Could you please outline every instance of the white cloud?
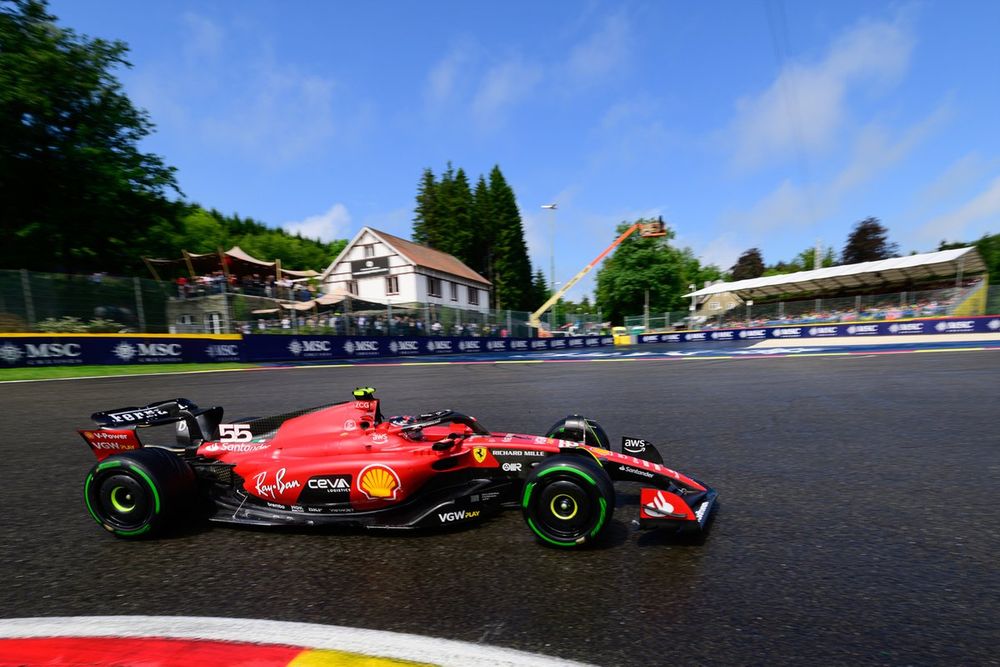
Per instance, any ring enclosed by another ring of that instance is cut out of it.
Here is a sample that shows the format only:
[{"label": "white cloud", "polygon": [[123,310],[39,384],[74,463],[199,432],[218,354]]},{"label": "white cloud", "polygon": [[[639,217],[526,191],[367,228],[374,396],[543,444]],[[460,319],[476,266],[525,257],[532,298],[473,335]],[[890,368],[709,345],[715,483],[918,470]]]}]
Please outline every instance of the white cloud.
[{"label": "white cloud", "polygon": [[[248,53],[237,53],[234,40],[210,19],[192,12],[185,12],[181,18],[182,36],[171,60],[149,66],[131,76],[137,101],[159,122],[173,124],[179,132],[211,150],[227,150],[269,165],[282,164],[323,150],[333,138],[355,136],[363,126],[366,111],[361,103],[349,111],[337,95],[340,91],[334,79],[280,62],[267,47]],[[220,105],[205,104],[223,82],[234,83],[231,88],[237,92]]]},{"label": "white cloud", "polygon": [[595,30],[570,46],[556,60],[544,63],[515,54],[501,59],[484,58],[485,50],[473,41],[466,41],[454,47],[428,70],[423,90],[424,105],[429,113],[439,113],[446,108],[450,110],[456,105],[467,105],[474,123],[482,129],[494,130],[503,125],[507,114],[535,93],[543,82],[548,86],[566,92],[608,81],[627,64],[632,52],[633,38],[630,23],[624,15],[618,14],[603,18]]},{"label": "white cloud", "polygon": [[232,106],[221,113],[212,114],[204,121],[203,129],[208,137],[237,147],[247,154],[270,161],[286,162],[316,150],[335,135],[337,128],[334,118],[334,82],[327,78],[306,73],[265,60],[246,73],[247,83],[245,97],[237,98]]},{"label": "white cloud", "polygon": [[981,181],[1000,166],[1000,160],[996,159],[987,160],[975,151],[963,156],[954,162],[932,182],[926,186],[921,188],[918,199],[914,207],[915,211],[924,211],[939,207],[941,203],[954,197],[959,197],[969,192],[970,188]]},{"label": "white cloud", "polygon": [[183,14],[181,18],[187,31],[185,40],[182,47],[185,54],[190,61],[201,61],[218,57],[222,51],[225,35],[223,29],[216,23],[207,17],[188,11]]},{"label": "white cloud", "polygon": [[472,102],[472,111],[479,125],[489,127],[495,126],[501,123],[503,115],[508,109],[529,96],[543,78],[543,69],[539,66],[516,58],[493,66],[486,74],[481,82]]},{"label": "white cloud", "polygon": [[740,230],[753,235],[780,230],[787,232],[804,231],[839,211],[852,194],[876,182],[894,165],[903,160],[950,115],[950,106],[946,103],[933,112],[896,135],[880,126],[872,124],[859,130],[855,138],[846,164],[828,180],[804,186],[797,184],[786,178],[776,188],[743,211],[729,214],[722,222],[727,229]]},{"label": "white cloud", "polygon": [[735,145],[733,159],[738,167],[752,168],[799,151],[808,154],[820,154],[832,147],[848,115],[847,98],[852,89],[871,83],[881,92],[902,76],[908,68],[914,41],[909,28],[901,18],[891,22],[864,22],[834,42],[823,60],[817,63],[790,63],[785,65],[773,83],[760,94],[744,97],[737,102],[737,114],[726,134],[726,141]]},{"label": "white cloud", "polygon": [[829,187],[828,198],[836,200],[843,195],[876,179],[890,167],[903,159],[908,155],[951,115],[950,103],[945,102],[934,112],[907,128],[899,137],[894,139],[886,129],[877,125],[869,125],[860,130],[855,141],[852,160],[837,176]]},{"label": "white cloud", "polygon": [[920,228],[918,236],[926,241],[953,240],[969,240],[964,235],[977,232],[974,228],[975,223],[983,222],[989,220],[995,225],[995,221],[1000,218],[1000,175],[992,180],[988,186],[972,198],[955,209],[932,219]]},{"label": "white cloud", "polygon": [[317,239],[327,242],[340,238],[344,238],[351,221],[351,217],[347,208],[342,203],[336,203],[325,212],[321,214],[308,217],[300,221],[294,221],[282,223],[281,227],[290,233],[300,233],[304,238]]},{"label": "white cloud", "polygon": [[628,20],[621,13],[606,18],[601,28],[571,50],[568,59],[566,68],[569,75],[577,84],[588,84],[607,78],[626,65],[630,55],[633,38]]},{"label": "white cloud", "polygon": [[741,254],[752,245],[741,245],[737,239],[735,233],[728,232],[720,235],[703,246],[696,254],[703,265],[712,264],[725,271],[734,265]]},{"label": "white cloud", "polygon": [[744,213],[734,216],[741,227],[748,227],[753,233],[772,231],[784,227],[793,227],[811,224],[818,213],[815,204],[816,199],[814,193],[793,183],[786,179]]},{"label": "white cloud", "polygon": [[424,96],[427,107],[432,111],[441,109],[453,101],[460,93],[459,84],[465,75],[465,70],[472,64],[472,47],[468,44],[461,44],[452,49],[446,56],[435,64],[428,73],[424,91]]}]

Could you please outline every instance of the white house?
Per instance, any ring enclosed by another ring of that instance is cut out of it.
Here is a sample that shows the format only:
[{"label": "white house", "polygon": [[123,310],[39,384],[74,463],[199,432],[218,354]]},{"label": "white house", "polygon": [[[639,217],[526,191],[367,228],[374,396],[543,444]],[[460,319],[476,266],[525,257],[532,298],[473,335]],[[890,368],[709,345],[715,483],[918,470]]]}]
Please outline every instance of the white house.
[{"label": "white house", "polygon": [[326,293],[349,293],[360,299],[378,303],[407,304],[411,303],[430,304],[483,312],[489,309],[491,283],[452,255],[364,226],[320,276]]}]

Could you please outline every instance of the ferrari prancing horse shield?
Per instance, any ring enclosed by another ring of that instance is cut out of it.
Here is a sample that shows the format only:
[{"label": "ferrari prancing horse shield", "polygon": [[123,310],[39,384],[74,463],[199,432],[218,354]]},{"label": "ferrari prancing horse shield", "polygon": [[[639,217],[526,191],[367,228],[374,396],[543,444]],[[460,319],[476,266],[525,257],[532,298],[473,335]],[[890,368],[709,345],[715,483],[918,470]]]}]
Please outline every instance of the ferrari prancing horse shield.
[{"label": "ferrari prancing horse shield", "polygon": [[473,455],[475,459],[478,463],[482,463],[486,459],[487,455],[487,449],[484,447],[473,447]]}]

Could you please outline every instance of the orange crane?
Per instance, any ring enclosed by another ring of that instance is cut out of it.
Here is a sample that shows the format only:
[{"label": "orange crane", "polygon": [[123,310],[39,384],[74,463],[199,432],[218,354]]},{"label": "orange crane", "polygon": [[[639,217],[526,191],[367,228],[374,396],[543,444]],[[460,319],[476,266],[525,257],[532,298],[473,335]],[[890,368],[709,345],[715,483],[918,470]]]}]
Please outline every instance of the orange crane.
[{"label": "orange crane", "polygon": [[594,259],[564,285],[561,289],[556,292],[537,310],[529,316],[529,325],[535,329],[541,334],[541,316],[581,279],[588,273],[607,255],[628,237],[638,230],[641,237],[660,237],[666,235],[665,225],[661,217],[654,221],[638,222],[632,225]]}]

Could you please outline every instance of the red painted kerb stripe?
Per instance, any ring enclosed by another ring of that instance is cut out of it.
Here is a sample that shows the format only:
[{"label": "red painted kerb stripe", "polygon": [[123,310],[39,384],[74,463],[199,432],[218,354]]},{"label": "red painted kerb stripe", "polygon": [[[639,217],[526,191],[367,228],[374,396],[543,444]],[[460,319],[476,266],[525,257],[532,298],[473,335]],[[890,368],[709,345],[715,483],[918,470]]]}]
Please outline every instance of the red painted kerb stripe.
[{"label": "red painted kerb stripe", "polygon": [[219,641],[154,638],[87,638],[56,637],[48,638],[0,639],[0,667],[20,667],[25,665],[64,666],[76,666],[189,667],[208,665],[223,667],[233,666],[260,667],[284,667],[303,651],[302,647],[281,646]]}]

